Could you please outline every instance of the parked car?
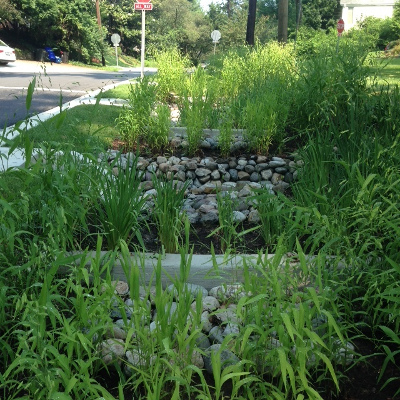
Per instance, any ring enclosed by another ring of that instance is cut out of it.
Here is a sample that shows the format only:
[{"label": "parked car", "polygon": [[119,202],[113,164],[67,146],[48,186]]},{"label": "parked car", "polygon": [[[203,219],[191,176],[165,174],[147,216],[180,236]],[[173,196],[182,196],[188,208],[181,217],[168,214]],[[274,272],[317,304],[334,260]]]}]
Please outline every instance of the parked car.
[{"label": "parked car", "polygon": [[8,62],[12,62],[16,61],[16,59],[15,50],[7,45],[6,43],[1,40],[0,41],[0,64],[7,64]]}]

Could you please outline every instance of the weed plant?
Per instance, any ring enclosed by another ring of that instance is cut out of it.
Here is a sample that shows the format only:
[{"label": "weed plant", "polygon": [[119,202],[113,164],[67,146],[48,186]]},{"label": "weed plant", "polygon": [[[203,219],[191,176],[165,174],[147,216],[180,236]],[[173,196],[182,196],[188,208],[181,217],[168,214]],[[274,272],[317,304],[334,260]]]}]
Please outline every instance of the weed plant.
[{"label": "weed plant", "polygon": [[159,239],[166,253],[176,253],[182,243],[184,229],[187,223],[185,214],[182,210],[184,198],[189,182],[182,183],[171,179],[153,177],[153,185],[156,192],[154,199],[154,209],[152,213],[153,219],[156,225]]},{"label": "weed plant", "polygon": [[231,153],[231,147],[234,141],[233,130],[233,120],[230,114],[229,108],[222,114],[222,116],[219,128],[218,144],[220,152],[223,157],[228,157]]},{"label": "weed plant", "polygon": [[235,249],[239,248],[242,240],[242,237],[248,233],[259,228],[257,226],[244,231],[240,229],[242,221],[236,215],[236,209],[238,204],[238,200],[233,192],[225,191],[217,191],[217,200],[218,212],[219,226],[209,234],[209,238],[215,235],[218,235],[221,246],[221,250],[225,253],[235,252]]},{"label": "weed plant", "polygon": [[[137,157],[128,158],[126,171],[119,164],[121,159],[117,157],[109,168],[98,171],[93,180],[93,184],[98,188],[98,201],[94,205],[97,217],[101,226],[107,242],[108,249],[112,250],[119,246],[121,240],[128,243],[136,238],[144,248],[140,230],[143,223],[144,205],[146,201],[146,197],[140,185],[141,181],[141,176],[137,168]],[[113,167],[117,168],[117,174],[113,173]]]},{"label": "weed plant", "polygon": [[164,51],[160,51],[155,54],[155,58],[158,70],[156,78],[157,82],[157,99],[164,102],[170,100],[171,93],[179,95],[183,93],[185,78],[186,80],[186,71],[189,66],[189,60],[181,54],[177,48],[172,48]]},{"label": "weed plant", "polygon": [[210,101],[212,105],[213,99],[209,97],[210,93],[206,91],[206,77],[205,73],[201,67],[198,67],[193,74],[190,75],[185,90],[181,111],[181,123],[186,126],[188,146],[188,154],[193,155],[199,150],[201,141],[204,135],[203,130],[207,116],[207,112],[210,107]]},{"label": "weed plant", "polygon": [[138,144],[139,139],[143,139],[146,135],[148,131],[148,126],[152,110],[154,109],[156,98],[156,88],[149,77],[144,77],[140,83],[130,86],[129,107],[123,109],[123,110],[118,118],[118,126],[122,140],[126,143],[126,147],[130,149]]}]

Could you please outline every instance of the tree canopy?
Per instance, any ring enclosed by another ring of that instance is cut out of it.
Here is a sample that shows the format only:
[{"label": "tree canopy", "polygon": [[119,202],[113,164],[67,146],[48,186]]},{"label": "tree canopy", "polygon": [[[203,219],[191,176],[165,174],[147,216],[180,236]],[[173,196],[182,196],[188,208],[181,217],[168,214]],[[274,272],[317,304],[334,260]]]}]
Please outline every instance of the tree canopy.
[{"label": "tree canopy", "polygon": [[[22,38],[34,47],[51,46],[70,52],[70,58],[86,61],[103,54],[105,47],[111,46],[110,38],[113,33],[118,33],[121,37],[120,47],[124,53],[134,56],[139,56],[141,36],[141,14],[134,11],[134,0],[0,0],[0,31],[12,31],[14,36]],[[249,0],[218,0],[210,5],[209,11],[205,13],[199,6],[199,0],[153,0],[153,11],[146,13],[146,49],[164,49],[170,46],[178,48],[193,60],[199,60],[205,54],[211,51],[213,47],[210,34],[214,29],[220,30],[222,35],[219,48],[224,49],[245,44]],[[289,37],[296,29],[297,23],[312,30],[325,30],[335,26],[337,20],[340,16],[340,0],[289,0]],[[258,0],[256,7],[255,39],[261,43],[277,38],[277,16],[279,0]],[[99,26],[96,16],[96,3],[99,4],[102,28]],[[395,16],[400,17],[400,2],[395,5]]]}]

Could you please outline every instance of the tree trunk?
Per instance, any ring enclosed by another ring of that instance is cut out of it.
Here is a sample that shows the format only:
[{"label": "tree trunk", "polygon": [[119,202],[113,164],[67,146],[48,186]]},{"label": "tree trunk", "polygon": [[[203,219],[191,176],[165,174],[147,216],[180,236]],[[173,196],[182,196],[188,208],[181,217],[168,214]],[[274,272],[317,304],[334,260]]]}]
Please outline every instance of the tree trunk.
[{"label": "tree trunk", "polygon": [[288,27],[288,0],[279,0],[278,9],[278,41],[282,43],[286,43],[287,41]]},{"label": "tree trunk", "polygon": [[258,0],[249,0],[248,18],[247,22],[246,41],[247,44],[253,46],[254,44],[255,25],[256,15],[256,1]]}]

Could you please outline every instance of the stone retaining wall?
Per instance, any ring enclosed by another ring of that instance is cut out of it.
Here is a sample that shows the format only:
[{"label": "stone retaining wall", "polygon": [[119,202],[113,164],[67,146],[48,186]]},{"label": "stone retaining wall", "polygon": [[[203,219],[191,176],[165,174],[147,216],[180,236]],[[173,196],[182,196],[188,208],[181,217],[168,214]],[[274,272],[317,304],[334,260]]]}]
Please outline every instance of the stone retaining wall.
[{"label": "stone retaining wall", "polygon": [[[239,221],[259,222],[258,212],[246,198],[253,194],[253,189],[264,189],[273,194],[287,191],[291,183],[296,180],[298,168],[302,166],[302,161],[296,161],[291,156],[286,158],[255,155],[248,156],[214,157],[209,156],[204,158],[197,157],[173,156],[138,157],[137,167],[142,173],[142,186],[148,195],[155,196],[156,192],[153,186],[152,178],[154,174],[157,176],[164,175],[179,182],[189,182],[188,191],[185,201],[184,208],[191,223],[213,223],[218,222],[218,214],[216,194],[218,190],[223,194],[229,193],[235,204],[235,219]],[[133,152],[120,155],[113,173],[118,174],[121,168],[125,170],[128,166],[132,166],[136,156]],[[119,155],[119,151],[111,150],[105,156],[111,164]]]}]

